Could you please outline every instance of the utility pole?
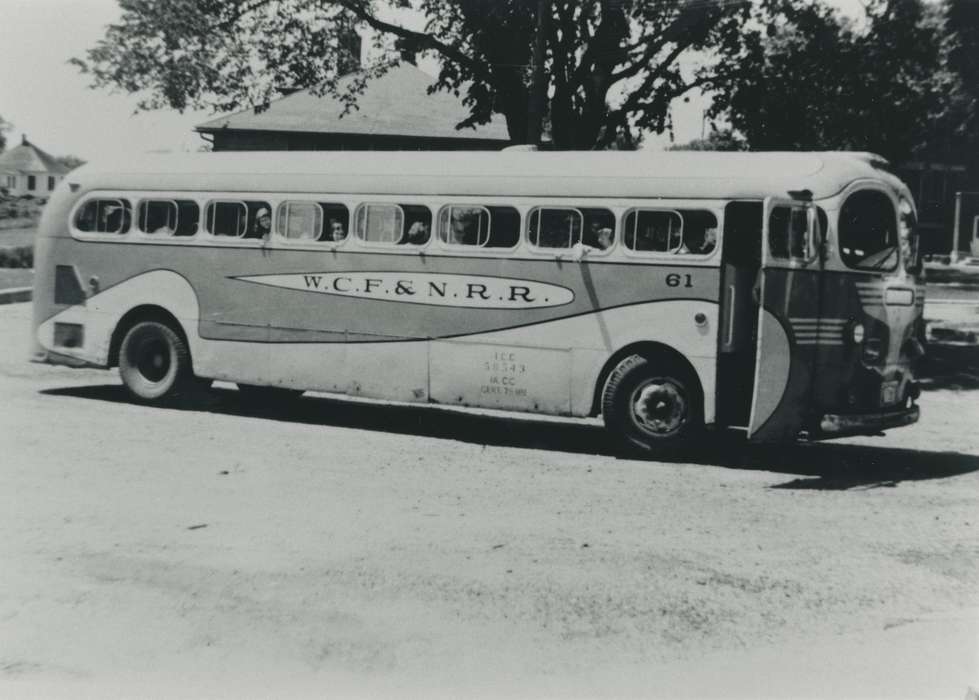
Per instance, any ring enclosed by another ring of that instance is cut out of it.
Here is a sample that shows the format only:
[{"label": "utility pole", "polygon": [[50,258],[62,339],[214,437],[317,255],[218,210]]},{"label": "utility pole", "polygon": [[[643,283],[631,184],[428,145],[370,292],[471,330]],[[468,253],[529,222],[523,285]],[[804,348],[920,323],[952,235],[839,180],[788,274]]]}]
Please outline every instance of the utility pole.
[{"label": "utility pole", "polygon": [[545,76],[546,37],[550,18],[550,0],[538,0],[536,28],[533,57],[532,81],[529,98],[527,140],[530,145],[540,146],[542,135],[542,128],[547,82]]}]

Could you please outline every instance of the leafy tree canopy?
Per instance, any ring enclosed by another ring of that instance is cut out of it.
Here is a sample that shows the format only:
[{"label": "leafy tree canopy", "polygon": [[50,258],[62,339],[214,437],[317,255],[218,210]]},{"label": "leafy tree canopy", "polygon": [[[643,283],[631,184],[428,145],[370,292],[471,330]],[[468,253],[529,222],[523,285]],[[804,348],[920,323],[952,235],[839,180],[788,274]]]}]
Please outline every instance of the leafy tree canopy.
[{"label": "leafy tree canopy", "polygon": [[84,165],[86,161],[74,155],[57,156],[55,160],[69,170],[73,170]]},{"label": "leafy tree canopy", "polygon": [[704,138],[693,140],[687,143],[673,145],[669,150],[700,151],[743,151],[748,149],[748,143],[730,128],[713,131]]},{"label": "leafy tree canopy", "polygon": [[[953,56],[975,68],[975,53],[960,49],[968,42],[948,42],[951,7],[956,7],[964,24],[969,14],[973,21],[979,4],[971,0],[951,0],[943,7],[917,0],[866,0],[866,17],[852,22],[822,2],[800,2],[796,0],[762,0],[740,44],[727,44],[721,70],[712,84],[716,96],[709,115],[726,119],[754,149],[818,150],[831,149],[873,151],[899,162],[940,143],[949,151],[948,135],[955,131],[964,132],[962,121],[969,112],[968,101],[964,96],[965,70],[953,67]],[[975,117],[975,102],[970,112]]]},{"label": "leafy tree canopy", "polygon": [[0,152],[3,152],[6,146],[6,133],[14,126],[6,121],[0,115]]},{"label": "leafy tree canopy", "polygon": [[[282,89],[311,88],[320,94],[333,93],[353,106],[366,81],[402,61],[415,61],[421,56],[434,56],[441,67],[434,88],[459,93],[470,114],[457,128],[486,123],[495,112],[504,115],[513,141],[526,142],[532,55],[538,0],[193,0],[119,0],[124,13],[119,23],[109,26],[103,40],[74,63],[91,75],[93,87],[121,89],[141,96],[140,108],[209,108],[225,111],[267,105]],[[750,14],[748,0],[550,0],[546,23],[547,116],[555,145],[560,148],[590,148],[629,143],[640,130],[663,131],[668,124],[671,100],[711,80],[710,69],[685,70],[680,57],[722,46],[731,54],[740,42],[740,27]],[[339,96],[337,80],[345,63],[349,66],[351,32],[371,29],[375,58],[360,74],[351,91]],[[394,19],[405,9],[425,19],[423,29],[414,29]]]}]

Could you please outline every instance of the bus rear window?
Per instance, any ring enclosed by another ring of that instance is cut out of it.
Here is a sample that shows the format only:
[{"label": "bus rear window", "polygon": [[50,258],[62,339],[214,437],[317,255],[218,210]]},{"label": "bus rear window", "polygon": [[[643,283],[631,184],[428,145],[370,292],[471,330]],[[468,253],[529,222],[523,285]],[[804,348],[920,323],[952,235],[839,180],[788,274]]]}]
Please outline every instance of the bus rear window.
[{"label": "bus rear window", "polygon": [[849,195],[840,212],[838,227],[839,247],[842,260],[848,267],[869,270],[893,270],[897,267],[898,249],[897,222],[894,207],[889,197],[879,190],[862,190]]},{"label": "bus rear window", "polygon": [[95,233],[124,234],[129,231],[132,217],[132,210],[130,202],[124,199],[93,199],[85,203],[76,216],[75,225],[79,231]]}]

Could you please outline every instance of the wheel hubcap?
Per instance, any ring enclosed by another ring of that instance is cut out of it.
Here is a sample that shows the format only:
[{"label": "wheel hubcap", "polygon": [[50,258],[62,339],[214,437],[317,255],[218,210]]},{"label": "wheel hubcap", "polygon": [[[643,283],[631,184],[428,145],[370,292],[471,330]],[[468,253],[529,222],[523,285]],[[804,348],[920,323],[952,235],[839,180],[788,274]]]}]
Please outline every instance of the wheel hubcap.
[{"label": "wheel hubcap", "polygon": [[136,367],[142,376],[151,382],[159,382],[165,378],[170,368],[170,355],[168,345],[161,340],[149,339],[139,345],[136,361]]},{"label": "wheel hubcap", "polygon": [[682,427],[687,415],[687,402],[683,388],[670,380],[658,378],[644,383],[635,390],[632,397],[632,407],[633,419],[638,428],[658,437],[667,436],[678,431]]}]

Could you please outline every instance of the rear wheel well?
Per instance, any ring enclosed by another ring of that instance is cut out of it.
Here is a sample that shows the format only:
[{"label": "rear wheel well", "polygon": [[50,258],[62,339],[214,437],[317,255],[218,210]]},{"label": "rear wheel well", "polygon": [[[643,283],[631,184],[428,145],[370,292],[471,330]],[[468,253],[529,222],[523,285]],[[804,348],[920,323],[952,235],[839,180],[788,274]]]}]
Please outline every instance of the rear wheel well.
[{"label": "rear wheel well", "polygon": [[[111,338],[108,360],[108,367],[118,367],[119,353],[122,342],[128,330],[138,323],[145,321],[157,321],[171,327],[178,334],[189,350],[189,342],[182,326],[174,315],[162,307],[153,305],[142,305],[129,310],[118,322]],[[191,355],[191,365],[193,359]]]},{"label": "rear wheel well", "polygon": [[651,362],[662,361],[673,363],[686,369],[695,381],[701,408],[704,404],[703,388],[698,374],[693,366],[684,355],[668,345],[651,341],[643,341],[628,345],[620,349],[610,357],[603,367],[595,386],[590,416],[597,416],[601,411],[603,394],[610,375],[623,359],[633,355],[640,355]]}]

